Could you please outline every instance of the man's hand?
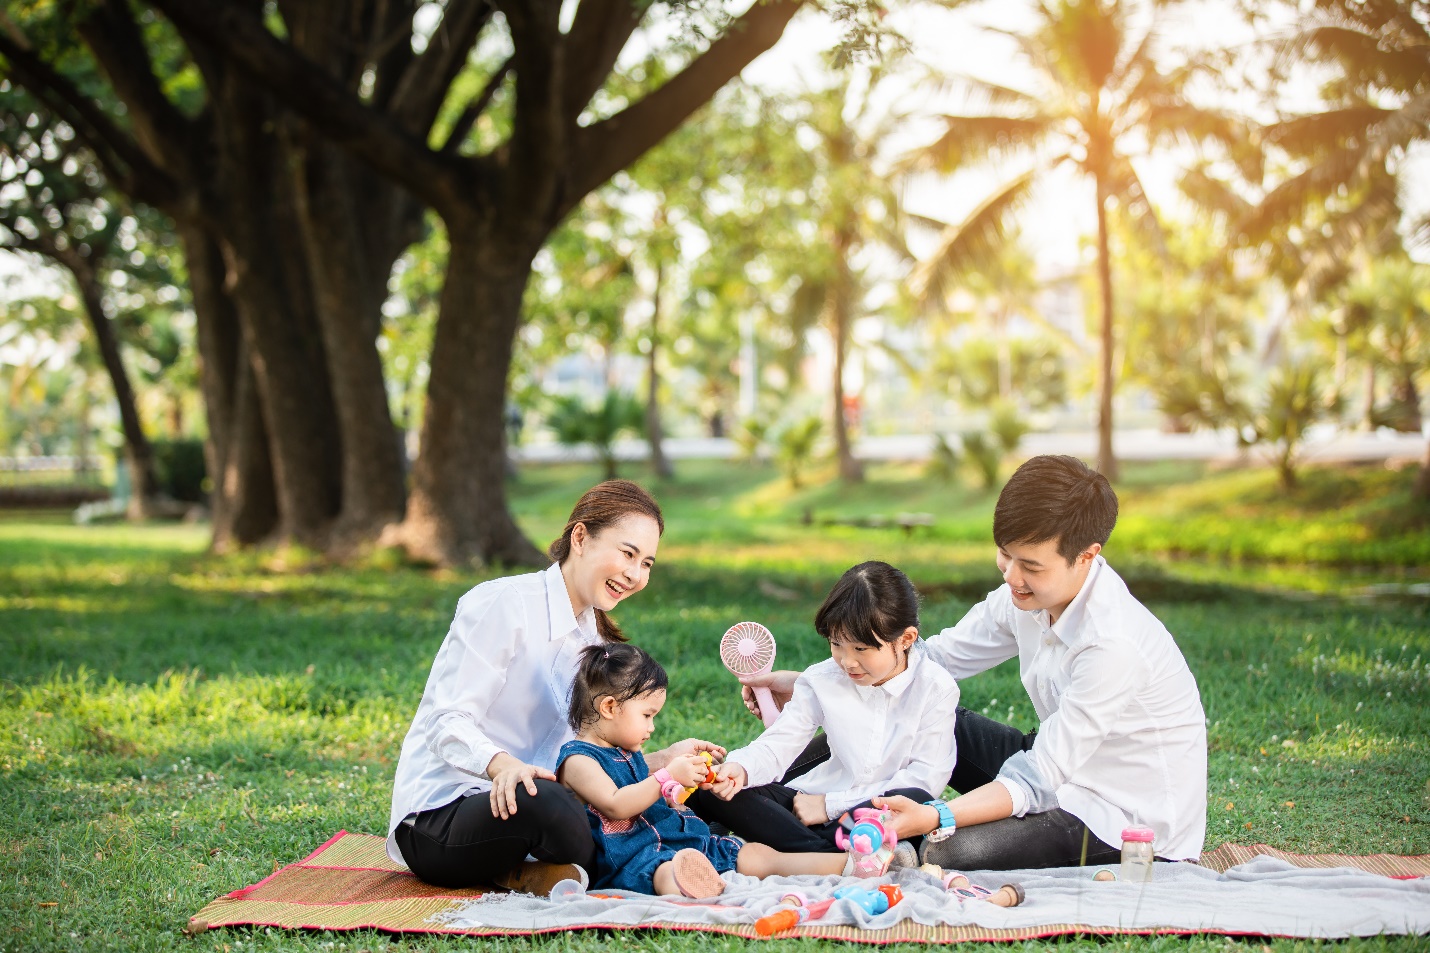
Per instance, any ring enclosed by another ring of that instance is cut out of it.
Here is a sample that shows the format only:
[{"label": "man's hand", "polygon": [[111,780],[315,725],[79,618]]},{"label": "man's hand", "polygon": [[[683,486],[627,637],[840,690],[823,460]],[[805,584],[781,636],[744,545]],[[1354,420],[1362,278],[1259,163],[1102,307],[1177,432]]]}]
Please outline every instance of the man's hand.
[{"label": "man's hand", "polygon": [[493,785],[490,795],[490,805],[493,816],[506,820],[517,812],[516,789],[523,785],[529,795],[536,796],[538,791],[534,783],[534,779],[557,780],[555,775],[547,769],[525,763],[505,752],[499,752],[488,765],[488,774]]},{"label": "man's hand", "polygon": [[888,810],[893,813],[893,821],[896,832],[901,839],[926,834],[936,829],[939,825],[939,815],[934,807],[919,803],[903,796],[874,797],[871,802],[874,807]]},{"label": "man's hand", "polygon": [[801,823],[807,826],[815,826],[823,824],[830,820],[828,815],[825,795],[799,792],[795,794],[792,807],[794,814]]},{"label": "man's hand", "polygon": [[769,688],[778,714],[790,700],[800,672],[789,670],[780,670],[749,676],[741,676],[739,679],[742,684],[742,700],[749,711],[758,717],[762,716],[753,689],[757,687]]},{"label": "man's hand", "polygon": [[728,762],[716,768],[716,781],[712,784],[710,789],[716,796],[728,801],[744,787],[748,779],[747,771],[739,763]]}]

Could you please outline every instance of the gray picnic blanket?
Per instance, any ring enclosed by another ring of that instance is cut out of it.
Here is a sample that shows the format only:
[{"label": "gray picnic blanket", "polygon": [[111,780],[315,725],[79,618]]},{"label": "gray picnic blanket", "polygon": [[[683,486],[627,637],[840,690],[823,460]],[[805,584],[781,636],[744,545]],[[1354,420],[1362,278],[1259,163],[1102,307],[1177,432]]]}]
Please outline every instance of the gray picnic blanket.
[{"label": "gray picnic blanket", "polygon": [[[904,894],[903,902],[874,917],[847,901],[836,902],[815,925],[845,925],[879,931],[909,919],[927,926],[968,926],[1022,929],[1068,925],[1138,932],[1200,932],[1331,939],[1384,934],[1430,934],[1430,878],[1398,880],[1350,868],[1304,869],[1270,857],[1260,857],[1222,873],[1190,864],[1156,863],[1151,884],[1093,881],[1097,867],[967,873],[971,882],[993,890],[1013,880],[1025,887],[1026,902],[1008,909],[977,899],[961,900],[919,870],[899,870],[877,882],[896,882]],[[761,880],[731,872],[723,875],[728,887],[716,901],[700,902],[611,890],[612,899],[594,898],[581,891],[552,899],[516,894],[489,894],[439,915],[432,923],[454,928],[532,930],[589,925],[747,925],[778,908],[780,897],[796,888],[813,900],[831,896],[836,887],[852,882],[836,877],[778,877]]]}]

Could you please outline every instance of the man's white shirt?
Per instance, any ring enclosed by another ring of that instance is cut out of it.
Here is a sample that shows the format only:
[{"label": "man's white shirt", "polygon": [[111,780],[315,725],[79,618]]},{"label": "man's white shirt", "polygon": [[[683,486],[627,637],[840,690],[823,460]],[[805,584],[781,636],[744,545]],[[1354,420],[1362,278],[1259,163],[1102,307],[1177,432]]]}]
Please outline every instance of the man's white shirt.
[{"label": "man's white shirt", "polygon": [[954,678],[929,659],[923,642],[914,642],[906,670],[879,686],[861,686],[848,677],[833,658],[808,667],[797,679],[792,697],[773,724],[748,746],[730,752],[727,759],[746,769],[750,788],[779,780],[822,725],[829,740],[831,758],[789,783],[793,790],[824,795],[828,816],[834,818],[867,799],[897,788],[919,788],[938,798],[946,786],[956,758],[954,729],[959,690]]},{"label": "man's white shirt", "polygon": [[1118,574],[1098,555],[1079,593],[1051,627],[1047,610],[1025,611],[1015,607],[1007,584],[992,592],[957,624],[928,640],[929,654],[958,680],[973,676],[1017,655],[1022,679],[1041,724],[1032,749],[1009,758],[998,778],[1013,799],[1015,817],[1060,807],[1079,818],[1105,843],[1118,846],[1122,829],[1133,821],[1152,827],[1156,854],[1167,859],[1198,859],[1205,835],[1207,778],[1206,721],[1195,680],[1170,633],[1129,591]]},{"label": "man's white shirt", "polygon": [[577,672],[581,650],[600,641],[592,609],[576,618],[558,563],[544,571],[492,580],[472,588],[459,600],[455,616],[435,660],[413,722],[403,744],[394,782],[387,847],[390,858],[405,864],[391,834],[408,814],[444,806],[459,797],[492,789],[486,770],[493,757],[503,751],[525,763],[554,770],[560,747],[574,736],[567,722],[571,684]]}]

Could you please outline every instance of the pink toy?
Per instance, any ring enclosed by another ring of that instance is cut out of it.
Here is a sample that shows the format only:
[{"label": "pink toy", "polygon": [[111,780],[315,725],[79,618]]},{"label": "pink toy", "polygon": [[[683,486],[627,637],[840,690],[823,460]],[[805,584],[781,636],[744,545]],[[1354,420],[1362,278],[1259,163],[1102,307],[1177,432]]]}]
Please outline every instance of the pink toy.
[{"label": "pink toy", "polygon": [[[720,642],[720,656],[727,669],[737,676],[749,676],[769,673],[773,668],[775,653],[775,643],[772,633],[760,623],[747,621],[736,624],[726,631]],[[779,714],[769,689],[755,686],[754,691],[762,719],[767,727],[773,724]]]},{"label": "pink toy", "polygon": [[840,818],[839,827],[835,832],[836,845],[851,855],[851,873],[858,877],[878,877],[884,875],[892,861],[897,838],[890,811],[872,808],[856,808],[851,814],[847,813]]}]

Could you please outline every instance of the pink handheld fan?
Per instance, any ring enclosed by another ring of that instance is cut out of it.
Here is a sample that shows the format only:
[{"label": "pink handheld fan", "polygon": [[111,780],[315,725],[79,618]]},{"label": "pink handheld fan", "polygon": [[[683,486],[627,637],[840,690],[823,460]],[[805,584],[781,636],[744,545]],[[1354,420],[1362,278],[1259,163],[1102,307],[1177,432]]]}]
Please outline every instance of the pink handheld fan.
[{"label": "pink handheld fan", "polygon": [[[728,629],[721,639],[720,654],[722,661],[729,671],[738,676],[749,676],[767,673],[772,671],[776,652],[774,637],[766,627],[758,623],[748,621],[737,624]],[[753,687],[762,719],[767,727],[773,724],[779,714],[771,693],[766,687]]]}]

